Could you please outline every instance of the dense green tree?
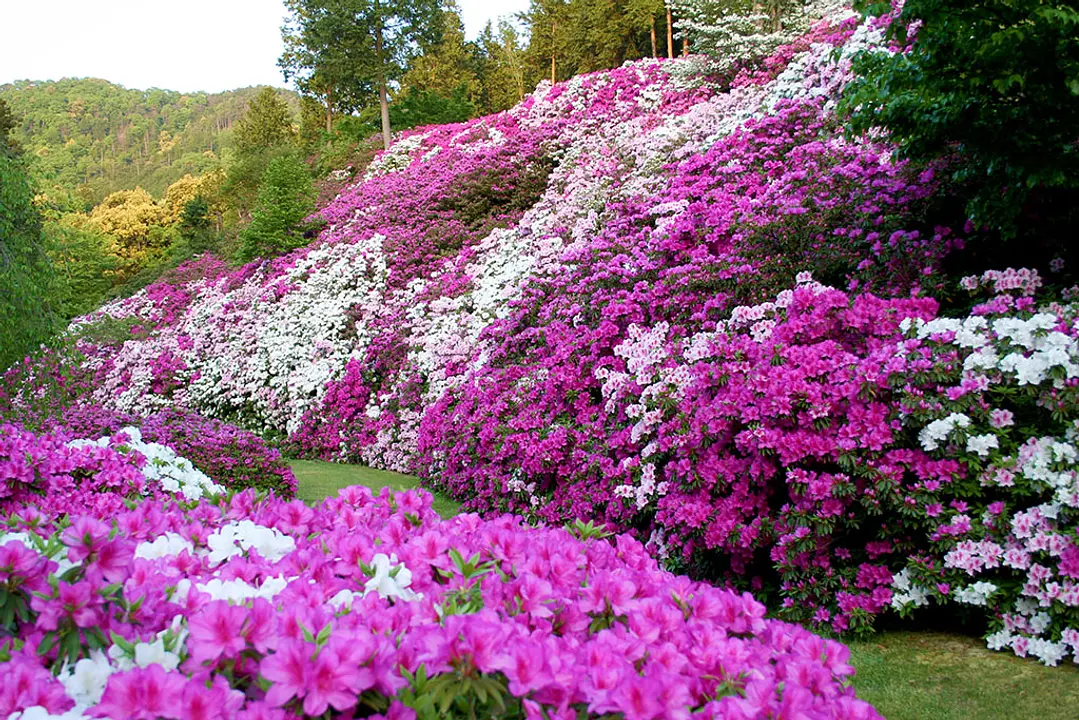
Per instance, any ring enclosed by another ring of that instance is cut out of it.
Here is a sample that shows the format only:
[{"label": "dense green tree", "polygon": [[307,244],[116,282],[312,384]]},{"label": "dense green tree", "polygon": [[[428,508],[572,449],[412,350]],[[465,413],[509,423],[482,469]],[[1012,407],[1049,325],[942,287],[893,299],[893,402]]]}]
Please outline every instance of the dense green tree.
[{"label": "dense green tree", "polygon": [[274,159],[292,153],[294,136],[290,110],[273,89],[266,87],[252,99],[244,116],[237,124],[235,132],[235,151],[229,158],[227,165],[227,176],[223,184],[222,191],[230,206],[236,211],[238,220],[249,220],[251,209],[256,200],[260,184],[269,165]]},{"label": "dense green tree", "polygon": [[464,28],[456,2],[450,1],[442,11],[442,35],[438,42],[425,48],[422,54],[413,58],[401,80],[402,92],[433,93],[445,98],[461,95],[469,102],[476,102],[479,98],[480,89],[477,74],[479,62],[479,48],[466,41]]},{"label": "dense green tree", "polygon": [[468,99],[465,86],[461,85],[447,96],[436,92],[410,89],[390,105],[390,118],[392,126],[403,129],[426,125],[464,122],[476,115],[476,105]]},{"label": "dense green tree", "polygon": [[80,216],[71,214],[54,219],[47,219],[43,226],[45,245],[56,272],[56,281],[54,290],[55,310],[61,320],[66,321],[97,308],[106,300],[118,279],[117,274],[120,264],[118,257],[112,253],[112,240],[104,233],[86,222],[80,221]]},{"label": "dense green tree", "polygon": [[0,152],[6,152],[11,155],[18,154],[21,150],[16,141],[12,136],[12,131],[17,127],[18,123],[12,110],[4,100],[0,97]]},{"label": "dense green tree", "polygon": [[257,152],[263,149],[281,146],[291,143],[294,137],[294,133],[291,110],[275,89],[267,86],[262,88],[249,104],[247,110],[235,128],[234,140],[237,151],[241,153]]},{"label": "dense green tree", "polygon": [[[908,53],[866,53],[856,59],[854,68],[860,78],[850,85],[845,104],[854,133],[882,127],[903,157],[923,162],[952,156],[951,178],[971,192],[967,212],[980,225],[998,229],[1006,236],[1015,235],[1025,206],[1043,219],[1073,213],[1079,185],[1079,3],[1074,0],[974,0],[962,4],[936,0],[907,0],[897,21],[890,26],[893,39],[906,44],[909,34],[916,37]],[[1075,242],[1073,226],[1066,232],[1068,242]]]},{"label": "dense green tree", "polygon": [[630,27],[637,29],[647,29],[649,36],[650,55],[657,58],[660,54],[660,49],[657,28],[665,14],[665,5],[664,0],[628,0],[625,4],[625,12],[626,20]]},{"label": "dense green tree", "polygon": [[178,230],[180,237],[187,245],[192,255],[196,255],[212,249],[215,243],[215,235],[210,203],[199,194],[185,204],[181,213],[178,225]]},{"label": "dense green tree", "polygon": [[481,55],[480,81],[481,89],[480,108],[485,114],[507,109],[522,101],[526,92],[530,89],[525,53],[526,47],[524,40],[513,25],[505,20],[501,20],[496,29],[489,21],[477,40]]},{"label": "dense green tree", "polygon": [[645,57],[653,53],[652,33],[654,16],[663,6],[643,0],[618,1],[614,0],[532,0],[530,7],[523,17],[530,27],[530,41],[527,53],[528,62],[533,77],[564,81],[575,74],[619,66],[626,61]]},{"label": "dense green tree", "polygon": [[389,92],[390,83],[398,81],[418,48],[436,44],[441,34],[441,13],[438,0],[285,0],[289,15],[282,31],[285,50],[278,62],[287,78],[295,79],[299,88],[323,99],[327,108],[327,131],[331,130],[330,117],[335,106],[347,110],[355,110],[369,103],[372,94],[377,95],[384,146],[390,145]]},{"label": "dense green tree", "polygon": [[315,97],[308,95],[300,97],[300,120],[296,140],[297,145],[304,153],[313,153],[324,140],[322,121],[326,114],[325,108]]},{"label": "dense green tree", "polygon": [[51,299],[54,288],[54,269],[44,249],[40,217],[33,206],[33,192],[23,164],[5,140],[0,149],[0,288],[4,288],[0,295],[0,368],[6,368],[26,355],[51,336],[56,324]]},{"label": "dense green tree", "polygon": [[332,133],[335,113],[350,113],[362,107],[373,92],[372,82],[365,77],[354,59],[365,51],[368,43],[362,28],[333,12],[338,2],[311,2],[307,0],[284,0],[288,14],[281,29],[284,51],[277,61],[287,81],[293,81],[302,94],[317,99],[325,110],[325,132]]},{"label": "dense green tree", "polygon": [[304,221],[315,209],[315,194],[312,181],[306,165],[291,154],[270,161],[261,185],[251,223],[241,231],[237,259],[244,262],[260,257],[272,257],[304,245],[308,241],[303,237]]},{"label": "dense green tree", "polygon": [[530,29],[530,40],[527,51],[527,58],[532,76],[538,78],[547,78],[552,82],[571,76],[576,70],[575,66],[576,52],[573,52],[573,28],[571,23],[570,4],[569,0],[531,0],[530,9],[521,16]]}]

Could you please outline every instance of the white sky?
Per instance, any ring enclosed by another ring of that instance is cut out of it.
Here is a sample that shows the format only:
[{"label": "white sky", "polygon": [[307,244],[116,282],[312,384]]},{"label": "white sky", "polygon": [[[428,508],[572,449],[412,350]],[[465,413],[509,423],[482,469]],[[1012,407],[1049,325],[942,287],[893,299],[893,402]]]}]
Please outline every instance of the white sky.
[{"label": "white sky", "polygon": [[[201,90],[211,92],[256,85],[285,86],[276,61],[281,52],[280,28],[285,12],[281,0],[183,0],[178,3],[155,0],[0,0],[0,85],[18,79],[53,80],[65,77],[97,77],[138,90],[153,87],[188,92]],[[473,39],[489,20],[527,9],[528,0],[459,0],[468,37]]]}]

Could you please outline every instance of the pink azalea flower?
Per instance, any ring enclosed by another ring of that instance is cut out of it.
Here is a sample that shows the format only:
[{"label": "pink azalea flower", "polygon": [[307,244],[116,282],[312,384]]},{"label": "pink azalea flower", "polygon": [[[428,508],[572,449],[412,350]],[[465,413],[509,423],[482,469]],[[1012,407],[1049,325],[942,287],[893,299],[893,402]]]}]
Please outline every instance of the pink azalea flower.
[{"label": "pink azalea flower", "polygon": [[183,698],[188,682],[184,676],[175,672],[168,672],[158,664],[153,664],[144,669],[138,668],[110,676],[100,703],[88,711],[91,716],[116,720],[157,720],[164,717],[173,720],[183,720]]}]

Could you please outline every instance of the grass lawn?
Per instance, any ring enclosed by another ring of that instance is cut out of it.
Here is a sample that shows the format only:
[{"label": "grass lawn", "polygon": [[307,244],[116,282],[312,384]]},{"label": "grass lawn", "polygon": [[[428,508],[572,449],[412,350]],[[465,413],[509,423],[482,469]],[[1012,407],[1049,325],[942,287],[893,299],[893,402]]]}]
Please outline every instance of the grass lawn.
[{"label": "grass lawn", "polygon": [[869,639],[849,642],[852,652],[852,663],[857,671],[854,683],[858,696],[870,702],[889,720],[1028,720],[1076,720],[1079,716],[1079,670],[1068,661],[1068,666],[1048,668],[1031,659],[1021,659],[1007,653],[987,651],[982,640],[953,634],[923,631],[891,631],[877,634]]},{"label": "grass lawn", "polygon": [[[290,464],[298,482],[298,497],[308,503],[317,503],[326,497],[335,495],[339,489],[356,484],[364,485],[376,491],[385,486],[400,491],[418,487],[418,479],[412,476],[354,465],[302,460],[291,460]],[[450,517],[458,513],[460,504],[437,493],[434,497],[433,509],[443,517]]]},{"label": "grass lawn", "polygon": [[[917,631],[882,632],[869,639],[849,642],[857,675],[854,683],[858,696],[872,703],[887,720],[1028,720],[1079,720],[1079,670],[1074,666],[1047,668],[1037,662],[987,650],[981,640],[948,633]],[[348,485],[361,484],[376,490],[386,485],[398,491],[418,487],[418,480],[411,476],[353,465],[297,460],[290,462],[299,483],[299,498],[314,503]],[[458,513],[458,503],[435,494],[434,509],[445,518]]]}]

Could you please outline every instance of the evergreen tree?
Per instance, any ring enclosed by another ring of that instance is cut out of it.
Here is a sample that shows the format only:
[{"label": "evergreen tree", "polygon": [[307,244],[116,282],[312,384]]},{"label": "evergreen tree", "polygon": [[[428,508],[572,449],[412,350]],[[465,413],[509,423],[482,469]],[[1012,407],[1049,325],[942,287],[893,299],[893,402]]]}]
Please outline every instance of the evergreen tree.
[{"label": "evergreen tree", "polygon": [[570,23],[569,0],[531,0],[530,9],[522,16],[530,30],[530,40],[527,52],[528,63],[533,77],[548,79],[552,82],[569,77],[575,72],[575,64],[571,56],[573,27]]},{"label": "evergreen tree", "polygon": [[237,260],[247,262],[258,257],[269,258],[302,246],[306,241],[303,235],[303,221],[315,210],[315,194],[311,178],[305,165],[293,155],[288,155],[272,160],[267,169],[258,196],[251,223],[241,231]]},{"label": "evergreen tree", "polygon": [[293,139],[292,113],[284,100],[280,98],[276,90],[268,86],[262,88],[249,104],[246,112],[235,128],[234,140],[237,150],[241,153],[257,152],[263,149],[277,147],[290,143]]},{"label": "evergreen tree", "polygon": [[557,81],[566,79],[576,74],[619,66],[628,60],[638,59],[653,54],[652,29],[654,17],[662,6],[646,0],[619,2],[612,0],[532,0],[529,11],[522,16],[530,27],[530,41],[527,54],[530,69],[535,77]]},{"label": "evergreen tree", "polygon": [[213,223],[210,204],[201,195],[197,195],[185,204],[180,215],[178,230],[181,238],[186,244],[191,255],[197,255],[212,249],[214,241]]},{"label": "evergreen tree", "polygon": [[235,209],[240,220],[250,219],[250,211],[256,200],[260,183],[271,161],[292,151],[291,145],[294,135],[289,108],[279,97],[273,88],[264,87],[249,105],[246,113],[237,125],[235,138],[236,152],[229,163],[227,174],[222,190],[230,205]]},{"label": "evergreen tree", "polygon": [[445,98],[461,95],[470,103],[478,100],[480,91],[477,71],[479,50],[475,45],[466,42],[464,28],[456,2],[450,1],[442,12],[443,33],[438,42],[426,48],[422,55],[413,58],[402,78],[401,83],[403,92],[417,91],[421,93],[433,93]]},{"label": "evergreen tree", "polygon": [[489,113],[505,110],[522,101],[526,92],[530,87],[523,40],[514,26],[505,20],[501,20],[496,30],[489,21],[478,39],[482,60],[480,72],[481,97],[479,103],[483,113]]}]

